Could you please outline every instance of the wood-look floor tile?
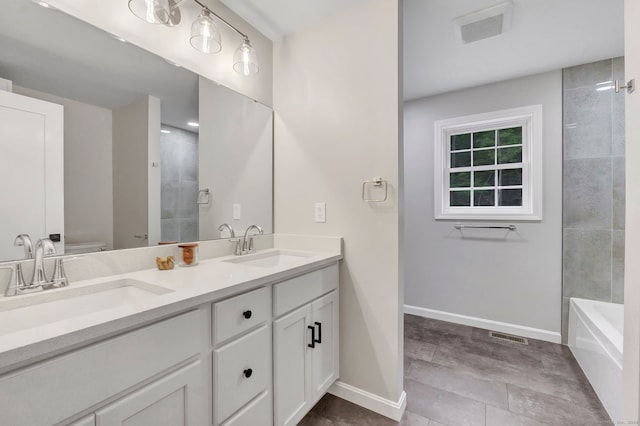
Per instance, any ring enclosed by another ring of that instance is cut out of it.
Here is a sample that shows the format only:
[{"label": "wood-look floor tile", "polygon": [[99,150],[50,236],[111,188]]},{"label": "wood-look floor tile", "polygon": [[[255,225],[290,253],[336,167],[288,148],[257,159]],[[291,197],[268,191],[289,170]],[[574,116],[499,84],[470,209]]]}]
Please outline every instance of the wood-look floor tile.
[{"label": "wood-look floor tile", "polygon": [[501,382],[490,381],[478,378],[460,371],[460,370],[418,360],[414,360],[408,373],[407,377],[423,384],[462,396],[484,403],[493,405],[497,407],[508,409],[508,400],[506,384]]},{"label": "wood-look floor tile", "polygon": [[404,413],[399,426],[427,426],[430,424],[430,420],[422,416],[409,411],[405,409],[405,413]]},{"label": "wood-look floor tile", "polygon": [[431,361],[436,349],[436,345],[418,340],[410,338],[404,338],[404,354],[405,356],[413,359],[417,359],[425,361]]},{"label": "wood-look floor tile", "polygon": [[431,362],[456,369],[462,372],[473,375],[475,378],[514,384],[526,387],[528,383],[526,374],[527,370],[509,363],[470,353],[465,352],[457,348],[446,346],[439,346]]},{"label": "wood-look floor tile", "polygon": [[573,426],[602,425],[609,421],[609,417],[602,407],[594,408],[582,406],[573,402],[531,390],[512,385],[508,385],[509,399],[509,408],[511,412],[534,419],[541,422],[559,426]]},{"label": "wood-look floor tile", "polygon": [[433,420],[444,424],[460,426],[485,426],[485,404],[411,380],[405,380],[405,389],[407,392],[407,410]]},{"label": "wood-look floor tile", "polygon": [[490,406],[487,406],[486,417],[486,426],[545,426],[545,424],[529,418],[498,408]]}]

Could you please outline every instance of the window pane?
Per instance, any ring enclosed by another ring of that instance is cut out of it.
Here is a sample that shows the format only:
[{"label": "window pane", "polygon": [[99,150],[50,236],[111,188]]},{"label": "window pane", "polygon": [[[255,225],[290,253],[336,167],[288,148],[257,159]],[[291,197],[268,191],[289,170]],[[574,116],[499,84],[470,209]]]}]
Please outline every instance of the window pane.
[{"label": "window pane", "polygon": [[454,207],[459,206],[470,206],[470,191],[450,191],[450,206]]},{"label": "window pane", "polygon": [[499,186],[507,186],[522,185],[522,171],[521,167],[516,169],[505,169],[499,171]]},{"label": "window pane", "polygon": [[473,166],[491,165],[495,164],[495,150],[489,149],[491,150],[473,151]]},{"label": "window pane", "polygon": [[474,172],[474,187],[493,187],[495,184],[495,170],[490,170],[488,171],[478,171]]},{"label": "window pane", "polygon": [[515,146],[517,147],[499,148],[498,151],[498,164],[515,163],[522,162],[522,146]]},{"label": "window pane", "polygon": [[465,152],[453,153],[451,155],[451,168],[462,167],[467,167],[471,165],[471,154],[470,150]]},{"label": "window pane", "polygon": [[493,131],[488,131],[473,133],[473,147],[476,148],[490,147],[495,146],[495,133],[497,132]]},{"label": "window pane", "polygon": [[463,134],[459,135],[451,135],[451,151],[467,149],[471,149],[471,134]]},{"label": "window pane", "polygon": [[499,206],[522,206],[522,189],[503,189],[499,191]]},{"label": "window pane", "polygon": [[502,146],[509,145],[522,144],[522,127],[514,127],[516,128],[502,129],[498,131],[498,145]]},{"label": "window pane", "polygon": [[471,172],[459,172],[457,173],[450,173],[450,188],[470,187],[470,180]]},{"label": "window pane", "polygon": [[495,190],[475,190],[474,193],[474,206],[495,206]]}]

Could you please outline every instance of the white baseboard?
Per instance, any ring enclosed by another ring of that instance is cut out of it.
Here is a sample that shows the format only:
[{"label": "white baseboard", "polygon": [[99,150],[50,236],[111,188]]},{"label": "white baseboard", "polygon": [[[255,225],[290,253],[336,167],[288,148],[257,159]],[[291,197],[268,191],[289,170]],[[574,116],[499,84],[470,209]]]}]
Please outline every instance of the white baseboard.
[{"label": "white baseboard", "polygon": [[368,409],[396,421],[400,421],[404,413],[406,406],[406,392],[403,390],[398,401],[389,400],[340,381],[336,381],[327,391],[333,395]]},{"label": "white baseboard", "polygon": [[471,326],[520,336],[535,339],[556,343],[562,343],[561,333],[557,332],[491,320],[463,315],[414,306],[408,305],[404,305],[404,311],[405,313],[433,319],[441,320],[463,325]]}]

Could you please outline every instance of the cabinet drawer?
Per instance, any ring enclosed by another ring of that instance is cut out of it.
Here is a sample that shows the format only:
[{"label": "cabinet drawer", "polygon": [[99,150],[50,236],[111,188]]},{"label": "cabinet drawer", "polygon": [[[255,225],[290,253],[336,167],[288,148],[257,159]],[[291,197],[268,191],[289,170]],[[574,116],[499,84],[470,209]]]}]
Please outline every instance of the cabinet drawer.
[{"label": "cabinet drawer", "polygon": [[336,264],[274,285],[274,316],[279,316],[290,311],[323,295],[338,287],[338,265]]},{"label": "cabinet drawer", "polygon": [[219,302],[213,304],[213,340],[215,346],[246,331],[270,319],[271,315],[271,308],[270,293],[268,288],[264,287],[253,291]]},{"label": "cabinet drawer", "polygon": [[219,424],[261,393],[268,389],[271,381],[271,326],[263,326],[257,330],[214,351],[214,412],[215,424]]},{"label": "cabinet drawer", "polygon": [[270,426],[273,424],[272,419],[272,413],[271,392],[266,392],[253,401],[223,424],[222,426],[254,426],[258,425],[265,426]]},{"label": "cabinet drawer", "polygon": [[193,311],[104,341],[0,377],[0,423],[4,425],[46,426],[57,423],[107,399],[199,353],[202,329],[199,312]]}]

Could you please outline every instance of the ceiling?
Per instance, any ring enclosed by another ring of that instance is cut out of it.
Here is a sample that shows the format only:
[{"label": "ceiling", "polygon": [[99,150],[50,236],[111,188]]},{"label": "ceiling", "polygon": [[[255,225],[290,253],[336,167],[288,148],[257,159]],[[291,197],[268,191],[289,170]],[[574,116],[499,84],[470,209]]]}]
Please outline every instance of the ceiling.
[{"label": "ceiling", "polygon": [[275,41],[285,36],[296,32],[323,20],[340,11],[366,0],[220,0],[227,6],[267,37]]},{"label": "ceiling", "polygon": [[404,0],[404,99],[408,100],[455,90],[591,62],[623,55],[623,0],[513,0],[512,27],[501,35],[465,45],[459,43],[454,30],[454,19],[458,17],[504,2],[501,0]]},{"label": "ceiling", "polygon": [[[504,0],[403,0],[404,20],[404,99],[408,100],[474,86],[562,68],[623,55],[623,0],[513,0],[512,26],[501,35],[463,46],[459,41],[454,29],[454,20],[458,17],[508,1]],[[300,30],[364,0],[220,0],[268,37],[275,40]]]},{"label": "ceiling", "polygon": [[188,71],[169,64],[161,58],[135,46],[117,40],[105,32],[56,10],[46,9],[26,0],[3,0],[3,8],[0,19],[0,78],[10,79],[17,85],[109,109],[119,108],[149,95],[160,98],[162,103],[162,122],[168,125],[193,131],[186,123],[198,119],[198,76]]}]

